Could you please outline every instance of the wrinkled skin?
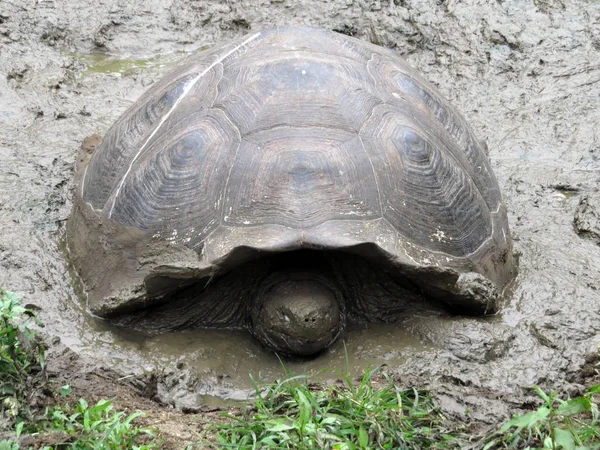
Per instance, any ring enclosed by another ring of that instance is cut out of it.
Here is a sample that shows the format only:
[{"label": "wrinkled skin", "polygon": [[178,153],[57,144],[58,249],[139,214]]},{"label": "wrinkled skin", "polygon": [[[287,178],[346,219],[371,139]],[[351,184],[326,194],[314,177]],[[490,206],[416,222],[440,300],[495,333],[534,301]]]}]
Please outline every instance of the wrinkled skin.
[{"label": "wrinkled skin", "polygon": [[[521,386],[537,385],[574,392],[581,388],[571,380],[600,339],[600,248],[592,237],[577,234],[573,223],[582,197],[598,198],[600,141],[598,127],[600,3],[591,1],[439,2],[316,1],[298,2],[198,2],[184,0],[93,4],[77,1],[46,3],[24,0],[2,3],[0,10],[0,159],[0,284],[25,296],[25,301],[38,307],[48,333],[58,335],[84,359],[114,366],[125,374],[164,369],[168,375],[159,385],[159,397],[180,407],[207,401],[198,394],[241,397],[249,386],[247,373],[279,376],[279,362],[268,357],[250,341],[233,332],[184,334],[147,338],[117,332],[83,313],[82,304],[76,299],[61,249],[62,224],[71,210],[69,187],[77,151],[84,137],[96,132],[102,135],[122,112],[167,70],[160,63],[176,61],[178,54],[141,68],[139,63],[101,65],[81,54],[95,50],[123,59],[151,57],[175,51],[190,51],[261,28],[279,23],[304,23],[366,36],[393,47],[438,88],[466,117],[480,138],[487,140],[490,157],[508,208],[510,227],[520,259],[519,273],[510,298],[497,316],[490,319],[456,318],[437,310],[415,309],[405,323],[411,335],[385,327],[349,331],[346,347],[356,373],[370,361],[387,364],[406,383],[433,388],[446,411],[491,423],[509,415],[510,409],[529,401]],[[297,372],[345,366],[341,342],[318,363],[289,364]],[[186,366],[178,358],[186,351]]]}]

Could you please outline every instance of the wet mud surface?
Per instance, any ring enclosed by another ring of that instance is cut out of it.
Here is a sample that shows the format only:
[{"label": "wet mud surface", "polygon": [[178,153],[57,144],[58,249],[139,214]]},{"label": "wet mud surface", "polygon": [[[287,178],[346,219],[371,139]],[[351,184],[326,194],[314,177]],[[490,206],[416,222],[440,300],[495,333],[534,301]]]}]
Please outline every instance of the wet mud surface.
[{"label": "wet mud surface", "polygon": [[153,372],[157,377],[155,399],[180,408],[208,407],[244,397],[251,386],[248,375],[281,376],[280,362],[244,332],[196,330],[151,337],[115,328],[89,315],[79,296],[82,290],[73,280],[64,247],[64,225],[70,211],[74,164],[81,141],[93,133],[103,135],[120,114],[169,68],[195,50],[274,25],[309,24],[335,30],[393,48],[430,81],[465,115],[479,138],[487,140],[490,157],[507,205],[515,250],[519,255],[519,273],[504,307],[494,317],[475,319],[419,310],[402,325],[352,329],[329,351],[316,360],[287,362],[289,370],[315,374],[324,368],[345,369],[347,351],[351,370],[357,374],[369,364],[386,364],[401,383],[432,388],[446,411],[487,423],[502,419],[512,409],[528,402],[523,386],[538,385],[577,393],[583,380],[580,376],[600,338],[600,1],[533,1],[493,2],[469,0],[463,2],[342,0],[333,2],[280,0],[215,2],[184,0],[156,1],[102,1],[0,0],[0,286],[19,293],[41,315],[47,335],[56,336],[77,355],[84,368],[55,367],[60,373],[92,373],[106,366],[120,376],[143,381]]}]

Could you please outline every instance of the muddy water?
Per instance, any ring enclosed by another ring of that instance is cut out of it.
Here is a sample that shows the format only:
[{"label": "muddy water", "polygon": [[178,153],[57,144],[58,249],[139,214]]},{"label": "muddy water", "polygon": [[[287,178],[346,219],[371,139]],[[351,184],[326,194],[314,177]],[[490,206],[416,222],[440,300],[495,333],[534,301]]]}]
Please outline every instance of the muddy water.
[{"label": "muddy water", "polygon": [[[520,255],[520,271],[508,303],[498,316],[484,320],[418,313],[403,326],[350,330],[345,341],[351,367],[357,373],[369,363],[387,363],[403,382],[433,387],[445,408],[460,414],[470,409],[475,419],[494,420],[508,410],[507,398],[518,404],[524,394],[521,387],[535,384],[576,390],[569,380],[600,340],[600,255],[598,217],[600,174],[600,1],[515,0],[510,2],[378,0],[301,1],[279,0],[213,2],[188,0],[152,1],[105,1],[0,0],[0,285],[20,293],[28,303],[38,308],[48,331],[94,364],[117,368],[124,376],[152,371],[163,373],[158,392],[165,400],[181,405],[214,402],[211,396],[239,398],[249,386],[248,373],[270,377],[282,374],[279,362],[243,333],[197,331],[150,338],[114,329],[88,315],[77,296],[62,249],[65,220],[69,213],[72,172],[76,151],[84,137],[94,132],[103,134],[114,120],[176,61],[199,48],[269,26],[288,24],[310,24],[338,30],[394,48],[462,110],[480,138],[487,140],[494,169],[503,190],[516,250]],[[325,367],[345,368],[345,351],[341,342],[319,360],[289,362],[292,371],[314,373]],[[584,198],[591,231],[579,234],[573,222]]]}]

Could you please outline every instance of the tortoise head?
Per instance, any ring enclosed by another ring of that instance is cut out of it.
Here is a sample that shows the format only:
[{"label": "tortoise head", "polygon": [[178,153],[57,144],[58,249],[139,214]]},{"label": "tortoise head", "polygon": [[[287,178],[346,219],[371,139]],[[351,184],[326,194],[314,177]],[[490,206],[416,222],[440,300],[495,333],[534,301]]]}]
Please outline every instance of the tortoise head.
[{"label": "tortoise head", "polygon": [[344,316],[341,303],[341,294],[332,282],[314,273],[308,272],[280,272],[268,277],[262,285],[256,298],[251,313],[253,335],[265,346],[281,353],[307,356],[315,354],[325,349],[334,342],[344,328]]}]

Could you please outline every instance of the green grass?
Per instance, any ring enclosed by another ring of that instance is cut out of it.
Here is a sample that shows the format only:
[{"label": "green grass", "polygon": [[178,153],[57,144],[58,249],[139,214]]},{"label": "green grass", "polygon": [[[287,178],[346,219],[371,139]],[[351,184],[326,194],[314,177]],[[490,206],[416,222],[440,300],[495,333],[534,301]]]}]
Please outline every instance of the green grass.
[{"label": "green grass", "polygon": [[359,383],[354,384],[349,376],[344,376],[345,385],[325,388],[314,388],[305,377],[298,376],[255,387],[256,395],[253,405],[239,415],[225,414],[230,423],[211,425],[216,433],[217,444],[211,444],[215,448],[264,449],[468,449],[486,450],[507,449],[600,450],[600,426],[598,404],[600,397],[600,384],[589,387],[583,396],[564,400],[559,398],[556,393],[548,394],[538,387],[532,387],[543,404],[537,409],[514,417],[499,428],[483,436],[468,435],[463,431],[466,424],[449,424],[435,406],[429,392],[412,389],[401,389],[380,369],[367,371]]},{"label": "green grass", "polygon": [[90,449],[104,450],[131,449],[148,450],[158,448],[155,431],[148,428],[140,428],[131,424],[135,419],[144,415],[140,411],[126,417],[124,412],[114,412],[112,402],[107,400],[101,400],[95,405],[90,407],[84,399],[80,399],[74,408],[67,405],[47,410],[45,414],[46,420],[42,422],[41,432],[63,432],[69,437],[65,442],[46,447],[47,450],[66,448],[77,450]]},{"label": "green grass", "polygon": [[556,393],[547,394],[537,386],[533,388],[544,403],[537,410],[513,417],[510,421],[506,422],[498,431],[485,438],[483,450],[500,449],[520,449],[587,450],[600,449],[600,426],[598,404],[598,397],[600,393],[600,384],[588,388],[583,396],[565,400],[558,398]]},{"label": "green grass", "polygon": [[443,427],[444,419],[440,411],[435,406],[428,392],[411,389],[399,389],[387,374],[379,369],[367,370],[361,381],[355,384],[349,376],[344,376],[344,386],[312,387],[305,376],[297,376],[274,382],[262,389],[256,384],[256,395],[253,408],[239,416],[227,414],[232,423],[215,425],[219,448],[259,449],[365,449],[370,448],[393,449],[430,449],[459,448],[458,441]]},{"label": "green grass", "polygon": [[[45,442],[44,436],[51,436],[52,444],[41,447],[46,450],[65,449],[93,449],[98,450],[129,449],[150,450],[160,447],[153,429],[137,427],[133,422],[143,414],[138,412],[127,416],[122,412],[113,410],[112,401],[102,400],[90,407],[84,399],[80,399],[73,408],[67,404],[47,409],[40,417],[35,418],[27,406],[27,399],[34,389],[49,388],[48,384],[40,384],[39,377],[33,376],[42,372],[45,364],[45,353],[40,341],[28,325],[31,320],[38,322],[33,312],[21,306],[19,297],[14,293],[0,289],[0,398],[3,417],[9,417],[14,427],[14,438],[0,441],[0,450],[19,450],[18,440],[25,433],[37,438],[38,442]],[[62,396],[70,395],[70,388],[65,386],[59,390]],[[65,439],[56,442],[56,437],[64,435]]]},{"label": "green grass", "polygon": [[0,406],[2,414],[12,417],[14,421],[22,420],[30,417],[30,412],[27,406],[27,393],[32,388],[31,375],[43,371],[45,360],[44,348],[29,327],[29,321],[36,320],[34,313],[20,305],[20,300],[16,294],[0,289]]},{"label": "green grass", "polygon": [[122,412],[113,412],[112,401],[100,400],[95,406],[89,406],[84,399],[80,399],[74,407],[66,405],[47,409],[42,418],[34,422],[18,422],[15,431],[15,439],[0,441],[0,450],[16,450],[20,448],[18,442],[24,430],[35,443],[37,448],[48,450],[70,449],[75,450],[120,450],[124,449],[141,450],[151,450],[160,448],[153,429],[136,427],[132,422],[144,413],[138,412],[127,416]]}]

